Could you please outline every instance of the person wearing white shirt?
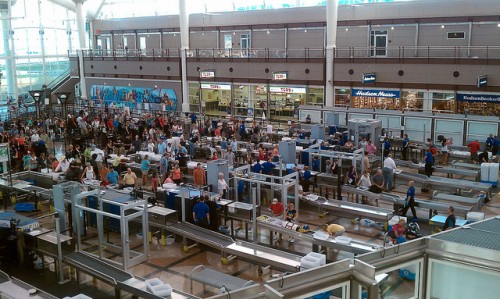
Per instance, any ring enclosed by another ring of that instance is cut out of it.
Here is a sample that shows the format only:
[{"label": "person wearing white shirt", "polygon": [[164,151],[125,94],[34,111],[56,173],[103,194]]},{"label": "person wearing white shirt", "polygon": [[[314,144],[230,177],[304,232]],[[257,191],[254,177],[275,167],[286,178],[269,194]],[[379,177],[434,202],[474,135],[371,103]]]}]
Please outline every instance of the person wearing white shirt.
[{"label": "person wearing white shirt", "polygon": [[221,172],[219,172],[218,175],[219,179],[218,180],[218,194],[219,194],[221,198],[227,198],[227,192],[229,188],[227,183],[224,178],[224,174]]},{"label": "person wearing white shirt", "polygon": [[61,159],[61,160],[55,170],[55,172],[67,173],[67,170],[68,172],[70,166],[70,162],[67,160],[65,156],[64,155]]},{"label": "person wearing white shirt", "polygon": [[389,191],[393,189],[393,171],[396,167],[396,165],[393,159],[392,158],[392,154],[389,154],[385,160],[384,159],[383,168],[383,174],[386,190]]},{"label": "person wearing white shirt", "polygon": [[153,153],[154,153],[155,145],[153,141],[150,141],[148,144],[148,152]]},{"label": "person wearing white shirt", "polygon": [[267,135],[268,134],[272,134],[273,132],[273,128],[272,124],[268,124],[266,128]]},{"label": "person wearing white shirt", "polygon": [[370,175],[368,171],[365,171],[363,175],[358,182],[357,186],[362,187],[370,188],[369,187],[371,186],[371,182]]},{"label": "person wearing white shirt", "polygon": [[38,142],[38,141],[40,138],[37,132],[35,131],[33,135],[31,137],[31,142]]}]

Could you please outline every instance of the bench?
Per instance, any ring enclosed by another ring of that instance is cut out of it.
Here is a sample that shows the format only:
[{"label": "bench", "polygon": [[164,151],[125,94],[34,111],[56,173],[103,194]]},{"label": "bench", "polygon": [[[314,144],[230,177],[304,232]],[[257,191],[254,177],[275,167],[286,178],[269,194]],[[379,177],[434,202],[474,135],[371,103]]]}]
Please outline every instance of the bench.
[{"label": "bench", "polygon": [[250,280],[246,280],[236,277],[214,270],[207,268],[203,265],[199,265],[192,270],[190,274],[190,280],[191,294],[193,290],[193,280],[203,284],[204,291],[206,285],[222,290],[226,292],[230,292],[244,287],[249,286],[254,284],[254,282]]},{"label": "bench", "polygon": [[457,195],[445,193],[437,191],[434,191],[432,198],[433,200],[440,201],[450,201],[462,204],[469,205],[480,210],[485,203],[484,200],[485,198],[480,196],[476,197],[468,197]]}]

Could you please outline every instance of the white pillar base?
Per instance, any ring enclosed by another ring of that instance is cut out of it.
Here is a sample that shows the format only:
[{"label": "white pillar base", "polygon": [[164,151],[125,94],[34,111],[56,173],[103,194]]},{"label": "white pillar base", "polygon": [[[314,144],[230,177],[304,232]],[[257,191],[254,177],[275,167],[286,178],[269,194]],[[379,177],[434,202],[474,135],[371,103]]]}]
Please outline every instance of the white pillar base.
[{"label": "white pillar base", "polygon": [[190,110],[190,106],[188,102],[183,102],[182,105],[182,112],[191,112]]}]

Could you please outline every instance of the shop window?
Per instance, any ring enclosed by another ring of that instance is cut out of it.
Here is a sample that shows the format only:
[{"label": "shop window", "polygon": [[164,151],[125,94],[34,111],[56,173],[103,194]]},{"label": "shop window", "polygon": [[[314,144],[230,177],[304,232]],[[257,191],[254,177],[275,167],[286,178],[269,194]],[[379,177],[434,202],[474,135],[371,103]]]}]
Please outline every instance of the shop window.
[{"label": "shop window", "polygon": [[190,111],[195,112],[200,112],[200,92],[199,83],[189,83],[188,85],[189,91],[188,89]]},{"label": "shop window", "polygon": [[324,89],[321,87],[311,87],[310,89],[309,87],[308,94],[306,100],[304,104],[307,105],[324,105],[323,94]]},{"label": "shop window", "polygon": [[414,91],[403,91],[402,94],[401,110],[417,111],[421,111],[423,110],[424,100],[424,92]]},{"label": "shop window", "polygon": [[350,107],[350,96],[351,92],[350,89],[346,89],[342,88],[343,89],[335,89],[335,100],[334,105],[338,107]]},{"label": "shop window", "polygon": [[269,98],[270,98],[269,106],[270,112],[270,119],[275,120],[293,120],[296,118],[297,110],[301,102],[304,101],[304,97],[306,96],[306,87],[297,87],[275,86],[270,86]]},{"label": "shop window", "polygon": [[454,93],[433,93],[432,110],[436,112],[447,113],[454,113],[455,109],[455,98]]},{"label": "shop window", "polygon": [[201,83],[201,93],[202,107],[205,106],[205,111],[206,115],[221,116],[231,113],[231,100],[232,96],[231,91],[231,84],[219,84]]}]

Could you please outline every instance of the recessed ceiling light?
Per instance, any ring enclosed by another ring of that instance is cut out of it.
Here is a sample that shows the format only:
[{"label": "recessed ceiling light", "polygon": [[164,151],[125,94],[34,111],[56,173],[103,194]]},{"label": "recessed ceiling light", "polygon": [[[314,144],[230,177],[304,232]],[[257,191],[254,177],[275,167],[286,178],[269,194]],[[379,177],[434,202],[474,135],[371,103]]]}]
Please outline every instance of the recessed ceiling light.
[{"label": "recessed ceiling light", "polygon": [[394,30],[394,26],[393,27],[392,25],[391,30]]},{"label": "recessed ceiling light", "polygon": [[441,25],[441,28],[445,28],[445,25]]},{"label": "recessed ceiling light", "polygon": [[307,32],[307,29],[305,29],[304,32]]},{"label": "recessed ceiling light", "polygon": [[267,34],[270,34],[270,32],[271,31],[267,30]]},{"label": "recessed ceiling light", "polygon": [[349,31],[349,28],[347,27],[344,29],[347,31]]}]

